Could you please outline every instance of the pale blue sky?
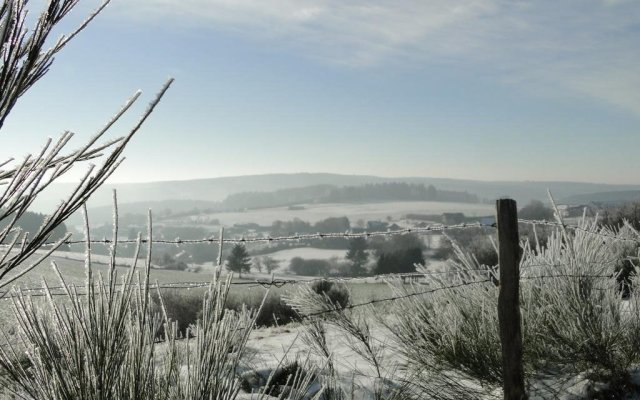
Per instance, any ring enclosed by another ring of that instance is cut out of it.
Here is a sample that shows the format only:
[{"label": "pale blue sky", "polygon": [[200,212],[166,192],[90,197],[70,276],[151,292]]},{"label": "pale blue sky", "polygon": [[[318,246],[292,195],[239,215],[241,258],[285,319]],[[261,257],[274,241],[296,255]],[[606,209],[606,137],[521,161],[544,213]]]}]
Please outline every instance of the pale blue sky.
[{"label": "pale blue sky", "polygon": [[[553,1],[473,0],[394,1],[214,0],[114,0],[107,10],[59,55],[50,73],[22,99],[0,134],[0,157],[19,156],[36,151],[47,136],[58,136],[65,128],[78,132],[77,144],[97,130],[130,94],[140,88],[148,101],[168,75],[177,79],[165,99],[126,151],[127,159],[112,180],[121,182],[184,179],[278,172],[326,172],[402,176],[420,176],[499,180],[567,180],[640,184],[640,2],[591,0]],[[69,28],[99,2],[86,0],[69,20]],[[141,103],[129,120],[131,124],[146,104]],[[125,123],[111,134],[124,132]]]}]

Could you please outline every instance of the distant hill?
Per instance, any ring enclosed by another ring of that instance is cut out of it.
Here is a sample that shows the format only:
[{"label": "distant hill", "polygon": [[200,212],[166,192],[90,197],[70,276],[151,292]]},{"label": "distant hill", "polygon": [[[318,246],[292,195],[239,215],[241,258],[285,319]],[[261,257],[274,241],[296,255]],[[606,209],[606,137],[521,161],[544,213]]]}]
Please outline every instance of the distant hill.
[{"label": "distant hill", "polygon": [[[191,200],[167,200],[127,203],[119,202],[119,213],[121,221],[133,222],[137,225],[144,225],[144,217],[148,209],[153,209],[156,221],[168,218],[173,218],[217,212],[268,208],[297,205],[303,203],[362,203],[404,201],[421,201],[471,203],[479,203],[478,196],[465,192],[439,190],[431,185],[397,182],[384,182],[380,183],[350,186],[318,185],[259,192],[259,191],[242,192],[229,195],[222,202],[214,202]],[[88,207],[90,220],[95,224],[110,223],[112,219],[112,206]],[[68,220],[73,224],[80,224],[82,220],[79,212]]]},{"label": "distant hill", "polygon": [[[521,205],[533,199],[547,200],[546,190],[550,189],[557,200],[576,195],[603,192],[640,190],[640,185],[614,185],[576,182],[482,181],[419,177],[404,177],[394,178],[360,175],[346,175],[322,173],[298,173],[296,174],[271,174],[191,180],[117,184],[108,184],[99,189],[89,202],[89,207],[107,206],[111,204],[111,189],[117,189],[120,203],[148,203],[158,201],[172,200],[218,202],[233,194],[243,192],[265,192],[283,189],[325,185],[331,185],[340,187],[391,182],[399,182],[432,185],[441,190],[446,190],[472,193],[483,199],[491,200],[507,196],[516,199]],[[56,184],[46,191],[36,204],[34,211],[47,212],[71,190],[73,184]]]},{"label": "distant hill", "polygon": [[640,201],[640,190],[631,190],[627,191],[613,191],[592,193],[572,195],[562,199],[562,203],[571,204],[588,204],[593,203],[607,205],[613,205],[636,201]]},{"label": "distant hill", "polygon": [[[169,200],[188,200],[221,201],[231,194],[254,191],[263,192],[292,188],[322,185],[329,185],[342,186],[391,181],[396,179],[350,175],[343,175],[319,173],[300,173],[298,174],[277,174],[255,175],[188,180],[132,183],[105,184],[95,193],[89,202],[88,207],[108,206],[112,203],[112,190],[117,189],[119,202],[124,203],[130,203]],[[47,211],[56,204],[71,191],[74,185],[70,183],[60,183],[52,185],[35,204],[36,210],[42,212]]]},{"label": "distant hill", "polygon": [[[130,219],[130,214],[135,214],[137,219],[141,215],[146,216],[149,209],[153,210],[153,214],[156,221],[166,215],[168,209],[174,215],[183,213],[194,214],[196,210],[210,210],[219,208],[219,203],[199,200],[174,200],[145,201],[129,203],[118,201],[118,213],[121,221]],[[92,226],[99,226],[105,224],[111,224],[113,219],[113,209],[112,205],[103,205],[105,206],[88,207],[88,212],[89,220]],[[71,225],[77,225],[82,223],[83,218],[80,212],[76,212],[67,220]],[[145,219],[139,225],[146,225]]]}]

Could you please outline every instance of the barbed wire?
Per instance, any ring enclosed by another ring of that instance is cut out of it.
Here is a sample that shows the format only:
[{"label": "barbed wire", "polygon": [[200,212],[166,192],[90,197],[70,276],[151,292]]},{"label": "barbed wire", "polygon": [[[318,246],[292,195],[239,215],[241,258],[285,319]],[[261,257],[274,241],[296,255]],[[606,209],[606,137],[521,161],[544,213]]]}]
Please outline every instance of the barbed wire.
[{"label": "barbed wire", "polygon": [[[349,231],[341,232],[314,233],[279,236],[227,238],[216,236],[198,239],[167,239],[159,238],[150,240],[154,244],[167,244],[174,245],[199,244],[205,243],[210,244],[233,244],[266,243],[289,241],[297,241],[339,238],[345,239],[379,237],[413,234],[425,234],[450,230],[482,228],[497,228],[497,223],[490,223],[475,222],[471,223],[463,223],[451,225],[435,224],[422,227],[414,227],[395,230],[355,232]],[[578,225],[564,224],[555,221],[518,219],[518,223],[525,224],[555,227],[582,231],[586,233],[605,237],[610,239],[640,243],[640,239],[623,238],[607,233],[591,230]],[[110,245],[115,243],[123,245],[139,243],[137,239],[120,239],[116,241],[104,237],[103,239],[77,240],[68,240],[62,241],[62,245],[87,244],[85,243]],[[58,242],[51,241],[43,244],[44,247],[58,244]],[[147,245],[149,239],[142,238],[139,242]],[[0,243],[0,247],[9,247],[7,243]]]},{"label": "barbed wire", "polygon": [[[392,301],[395,301],[417,296],[429,294],[444,290],[453,289],[461,287],[484,283],[493,282],[489,279],[483,279],[485,280],[458,283],[453,285],[440,287],[424,291],[410,293],[379,299],[374,299],[367,302],[346,305],[323,310],[316,312],[305,314],[298,313],[298,317],[301,319],[306,319],[332,313],[340,312],[357,308],[369,306],[375,304]],[[253,329],[249,325],[234,329],[237,331],[249,329]],[[171,339],[176,341],[183,340],[190,340],[190,337],[185,337],[183,338],[177,338]],[[159,340],[154,343],[162,343],[167,340]]]},{"label": "barbed wire", "polygon": [[[475,272],[496,275],[499,271],[486,268],[480,269],[465,269],[427,273],[389,274],[368,277],[332,277],[308,279],[280,279],[231,282],[231,286],[247,286],[251,288],[260,287],[267,288],[274,287],[279,288],[288,285],[311,284],[315,282],[329,281],[336,282],[351,282],[355,280],[378,280],[383,279],[388,283],[405,278],[427,278],[432,276],[448,274],[452,277],[461,277]],[[56,296],[68,296],[65,286],[56,286],[52,287],[17,288],[14,293],[7,291],[0,293],[0,300],[7,300],[21,296],[28,292],[46,292],[44,293],[28,293],[27,296],[35,297]],[[559,278],[605,278],[612,279],[618,276],[614,273],[609,274],[563,274],[541,275],[521,275],[520,280]],[[149,289],[167,289],[176,290],[205,288],[211,285],[211,282],[170,282],[149,285]],[[565,264],[534,264],[527,267],[552,267],[565,266]],[[138,287],[137,283],[115,285],[121,288],[127,286]],[[74,290],[85,289],[85,285],[70,285]],[[80,296],[87,296],[87,292],[77,292],[73,293]],[[479,282],[490,281],[494,283],[499,282],[494,279],[487,279]],[[426,284],[418,281],[412,281],[408,283]],[[106,283],[103,287],[109,287]],[[429,284],[434,282],[425,282]],[[424,293],[432,292],[430,290]]]},{"label": "barbed wire", "polygon": [[444,290],[453,289],[476,284],[494,282],[490,279],[484,279],[484,280],[465,282],[453,285],[440,287],[424,291],[416,292],[380,299],[373,299],[367,302],[348,305],[306,314],[301,315],[302,318],[308,318],[336,312],[367,306],[384,302],[395,301],[412,297],[429,294]]},{"label": "barbed wire", "polygon": [[[230,285],[235,286],[263,287],[265,288],[274,287],[278,288],[288,285],[309,284],[326,281],[337,282],[370,281],[383,281],[398,280],[408,278],[417,278],[441,275],[457,275],[469,272],[491,272],[490,268],[478,268],[474,269],[423,272],[388,274],[381,274],[369,276],[357,277],[322,277],[306,279],[293,279],[273,278],[269,280],[260,279],[230,282]],[[185,289],[200,288],[209,286],[212,282],[204,281],[181,281],[179,282],[167,282],[150,285],[150,289]],[[41,287],[18,287],[16,291],[23,292],[53,291],[66,290],[66,286],[53,286]],[[119,287],[130,286],[135,287],[140,284],[134,283],[125,284],[116,282],[115,286]],[[87,286],[84,284],[76,284],[72,287],[81,289]],[[7,295],[11,291],[0,292],[0,298]],[[52,293],[52,295],[63,295],[67,293]],[[104,287],[108,287],[108,284],[103,284]],[[77,293],[80,295],[85,295],[85,293]],[[42,295],[36,293],[36,297]]]},{"label": "barbed wire", "polygon": [[[407,228],[395,230],[364,232],[338,232],[307,234],[298,234],[287,236],[246,238],[224,238],[222,230],[218,237],[214,237],[199,239],[140,239],[114,240],[105,238],[100,240],[68,240],[62,243],[67,244],[81,244],[85,243],[100,244],[112,244],[116,242],[120,244],[143,243],[171,244],[175,245],[205,243],[222,245],[226,243],[266,243],[284,241],[296,241],[335,238],[366,238],[380,236],[391,236],[415,233],[419,234],[424,233],[441,232],[446,230],[480,228],[497,228],[497,223],[488,223],[476,222],[450,225],[436,224],[423,227]],[[326,277],[310,279],[286,279],[256,280],[240,282],[232,282],[231,285],[243,285],[251,287],[261,286],[267,288],[323,281],[346,282],[364,280],[419,278],[434,275],[452,275],[473,272],[497,272],[494,266],[485,266],[477,270],[470,269],[439,271],[427,273],[388,274],[364,277]],[[590,234],[594,234],[617,240],[627,240],[640,243],[640,240],[629,239],[591,230],[575,225],[568,225],[555,221],[519,219],[519,223],[557,227],[583,231]],[[208,286],[210,282],[167,282],[151,287],[162,289],[188,289],[204,287]],[[547,267],[562,266],[559,264],[525,264],[522,269],[537,267]],[[45,287],[36,287],[34,288],[22,288],[21,291],[44,291]],[[60,286],[47,288],[51,291],[60,290],[65,287]],[[0,292],[0,298],[6,297],[8,291]],[[57,242],[49,242],[45,245],[50,245]],[[9,246],[6,244],[0,244],[0,246]],[[618,262],[617,259],[610,262]]]},{"label": "barbed wire", "polygon": [[520,280],[542,279],[559,278],[601,278],[612,279],[618,276],[615,274],[558,274],[553,275],[538,275],[520,276]]},{"label": "barbed wire", "polygon": [[[341,232],[314,233],[279,236],[227,238],[221,236],[196,239],[182,239],[178,237],[174,239],[140,239],[139,243],[146,244],[150,241],[154,244],[184,245],[191,244],[239,244],[284,242],[340,238],[346,239],[380,237],[413,234],[425,234],[450,230],[482,228],[497,228],[497,223],[470,222],[450,225],[436,224],[420,227],[413,227],[394,230],[355,232],[349,231]],[[640,244],[640,239],[625,238],[602,232],[591,230],[577,225],[563,224],[556,221],[519,219],[517,223],[555,227],[581,231],[615,240],[632,242]],[[60,242],[64,245],[84,244],[88,243],[95,244],[111,245],[115,243],[125,245],[138,243],[138,239],[119,239],[115,241],[112,239],[104,238],[100,239],[67,240]],[[41,245],[50,246],[60,244],[54,241],[50,241]],[[0,243],[0,247],[10,247],[8,243]]]},{"label": "barbed wire", "polygon": [[[174,239],[151,239],[152,244],[170,244],[174,245],[207,243],[212,244],[227,243],[234,244],[257,243],[268,243],[286,241],[297,241],[336,238],[352,239],[350,238],[360,238],[379,237],[412,234],[421,234],[433,232],[438,232],[455,229],[484,228],[497,228],[495,223],[490,224],[478,222],[471,223],[463,223],[451,225],[435,224],[422,227],[416,227],[393,230],[379,231],[351,232],[353,231],[339,232],[314,233],[279,236],[256,237],[250,238],[243,237],[237,238],[212,237],[199,239],[180,239],[179,237]],[[134,244],[138,243],[138,239],[125,239],[114,241],[113,239],[103,238],[103,239],[77,240],[67,240],[62,242],[63,245],[84,244],[88,243],[109,245],[115,242],[118,244]],[[60,242],[45,242],[43,246],[58,244]],[[144,245],[150,240],[142,238],[139,242]],[[7,244],[0,244],[5,247],[10,246]]]},{"label": "barbed wire", "polygon": [[[486,265],[476,268],[456,268],[453,263],[451,269],[435,271],[382,274],[355,277],[343,276],[331,276],[312,278],[289,279],[272,277],[271,279],[263,279],[259,278],[250,280],[229,282],[231,286],[246,286],[250,288],[260,287],[267,288],[273,287],[280,288],[288,285],[311,284],[318,282],[326,282],[349,283],[361,281],[372,284],[376,284],[399,280],[421,283],[419,278],[427,278],[437,276],[448,276],[452,277],[477,273],[485,273],[497,275],[499,270],[497,265],[492,266]],[[174,282],[161,282],[149,285],[151,289],[190,289],[208,287],[211,281],[176,281]],[[40,286],[36,287],[18,287],[17,290],[21,292],[43,292],[47,290],[51,291],[53,296],[62,295],[66,293],[56,293],[56,291],[65,290],[65,286]],[[525,262],[519,267],[522,272],[535,268],[549,268],[568,267],[568,263],[531,263]],[[600,265],[612,264],[632,257],[624,257],[618,259],[583,261],[579,264]],[[114,283],[115,287],[136,286],[139,283]],[[0,291],[0,299],[5,298],[10,291]],[[87,285],[78,283],[70,286],[82,289]],[[103,287],[108,287],[109,283],[103,283]],[[523,276],[523,280],[531,278]],[[94,287],[101,286],[94,283]],[[33,296],[41,296],[40,293]],[[83,296],[84,293],[77,293]],[[614,275],[606,275],[610,277]]]}]

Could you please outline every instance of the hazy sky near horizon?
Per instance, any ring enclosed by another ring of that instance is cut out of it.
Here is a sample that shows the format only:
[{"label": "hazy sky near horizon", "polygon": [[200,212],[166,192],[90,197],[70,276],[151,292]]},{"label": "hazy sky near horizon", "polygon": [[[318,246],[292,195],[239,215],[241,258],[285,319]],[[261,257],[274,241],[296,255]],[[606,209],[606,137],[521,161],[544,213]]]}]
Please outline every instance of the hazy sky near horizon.
[{"label": "hazy sky near horizon", "polygon": [[[497,180],[564,180],[640,184],[640,4],[637,0],[529,1],[507,0],[113,0],[111,5],[58,56],[49,74],[22,98],[0,133],[0,158],[21,157],[40,148],[47,136],[56,137],[66,129],[76,132],[78,145],[96,132],[134,91],[144,90],[142,101],[130,116],[112,132],[112,137],[126,132],[168,76],[177,79],[158,108],[125,151],[127,159],[111,181],[124,182],[185,179],[279,172],[324,172],[394,176],[419,176]],[[63,26],[69,31],[98,1],[85,0]]]}]

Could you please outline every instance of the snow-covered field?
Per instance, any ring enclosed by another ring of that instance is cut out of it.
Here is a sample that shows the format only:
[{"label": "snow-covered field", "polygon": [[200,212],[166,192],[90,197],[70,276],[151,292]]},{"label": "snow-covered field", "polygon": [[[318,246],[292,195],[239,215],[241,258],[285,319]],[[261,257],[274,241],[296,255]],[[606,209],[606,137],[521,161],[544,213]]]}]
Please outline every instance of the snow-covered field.
[{"label": "snow-covered field", "polygon": [[279,261],[288,263],[293,257],[300,257],[306,259],[328,259],[333,258],[344,259],[346,252],[345,250],[333,249],[322,249],[310,247],[304,247],[300,248],[297,248],[282,250],[269,254],[269,256]]},{"label": "snow-covered field", "polygon": [[[456,203],[449,202],[384,202],[384,203],[340,204],[305,204],[301,210],[291,210],[287,207],[280,207],[255,210],[249,210],[242,212],[209,213],[206,217],[219,219],[221,224],[228,226],[245,223],[254,223],[267,226],[276,220],[291,220],[296,218],[313,223],[332,217],[346,216],[354,223],[361,219],[365,221],[372,220],[383,220],[390,216],[395,220],[401,219],[408,213],[429,214],[441,214],[447,212],[461,212],[468,216],[480,216],[493,215],[495,211],[494,206],[490,204]],[[169,219],[164,223],[170,223]]]}]

